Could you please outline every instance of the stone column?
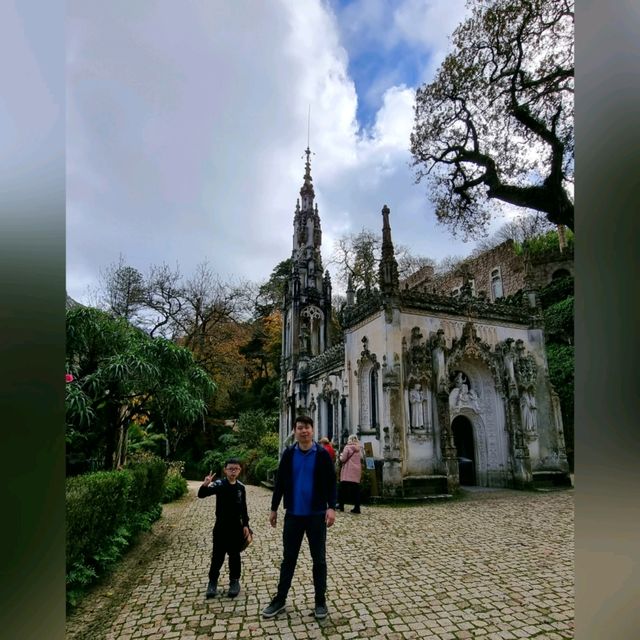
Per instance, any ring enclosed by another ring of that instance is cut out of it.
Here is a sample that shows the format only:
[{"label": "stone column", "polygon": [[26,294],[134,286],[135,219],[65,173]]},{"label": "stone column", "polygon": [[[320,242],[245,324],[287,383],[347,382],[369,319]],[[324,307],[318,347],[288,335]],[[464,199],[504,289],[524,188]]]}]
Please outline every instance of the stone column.
[{"label": "stone column", "polygon": [[533,479],[531,469],[531,463],[528,448],[522,426],[519,398],[517,394],[512,391],[506,401],[507,407],[507,419],[509,427],[510,442],[513,470],[513,479],[514,487],[520,489],[531,488]]},{"label": "stone column", "polygon": [[449,395],[446,391],[442,390],[437,393],[437,413],[440,430],[440,445],[442,460],[443,461],[447,478],[447,485],[449,493],[455,492],[459,487],[459,473],[457,455],[450,424]]},{"label": "stone column", "polygon": [[384,497],[395,497],[403,495],[402,473],[402,463],[404,452],[404,445],[405,437],[403,425],[402,397],[400,387],[399,374],[391,367],[387,366],[386,361],[383,370],[383,459],[383,487],[382,492]]}]

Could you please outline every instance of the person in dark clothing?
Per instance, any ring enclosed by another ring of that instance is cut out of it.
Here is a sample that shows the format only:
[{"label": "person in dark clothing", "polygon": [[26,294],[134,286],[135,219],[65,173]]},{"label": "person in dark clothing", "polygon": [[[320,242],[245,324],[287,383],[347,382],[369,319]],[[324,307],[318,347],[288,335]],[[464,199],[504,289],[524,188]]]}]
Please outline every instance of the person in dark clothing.
[{"label": "person in dark clothing", "polygon": [[304,416],[297,418],[294,431],[296,443],[286,448],[281,457],[273,493],[269,520],[272,527],[277,527],[277,511],[281,500],[284,500],[285,514],[283,532],[283,558],[280,570],[280,577],[276,595],[262,613],[265,618],[272,618],[285,608],[287,595],[290,588],[303,538],[306,533],[313,564],[312,568],[315,594],[315,605],[314,614],[317,619],[325,618],[328,614],[325,595],[327,578],[326,551],[326,529],[335,523],[336,481],[334,465],[328,451],[313,440],[313,422],[311,418]]},{"label": "person in dark clothing", "polygon": [[230,583],[227,595],[231,597],[236,597],[240,591],[241,564],[240,549],[243,539],[250,535],[249,520],[246,499],[246,489],[243,483],[237,479],[242,469],[239,459],[232,458],[226,461],[224,468],[225,479],[214,481],[215,474],[210,474],[205,477],[198,491],[198,498],[204,498],[211,495],[216,495],[216,519],[213,531],[213,546],[211,563],[209,571],[209,580],[206,592],[206,598],[213,598],[217,593],[217,587],[220,570],[224,563],[225,555],[229,556],[229,573]]}]

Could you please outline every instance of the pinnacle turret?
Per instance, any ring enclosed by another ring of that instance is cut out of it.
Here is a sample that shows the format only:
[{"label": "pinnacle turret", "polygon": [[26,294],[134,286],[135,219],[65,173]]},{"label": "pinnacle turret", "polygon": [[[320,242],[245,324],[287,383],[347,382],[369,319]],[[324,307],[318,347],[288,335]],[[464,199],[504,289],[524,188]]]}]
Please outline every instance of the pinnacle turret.
[{"label": "pinnacle turret", "polygon": [[392,295],[398,292],[399,286],[398,266],[395,258],[393,245],[391,237],[391,231],[389,221],[389,216],[390,210],[386,204],[382,208],[383,222],[383,233],[381,254],[381,258],[379,268],[379,282],[382,293],[386,295]]}]

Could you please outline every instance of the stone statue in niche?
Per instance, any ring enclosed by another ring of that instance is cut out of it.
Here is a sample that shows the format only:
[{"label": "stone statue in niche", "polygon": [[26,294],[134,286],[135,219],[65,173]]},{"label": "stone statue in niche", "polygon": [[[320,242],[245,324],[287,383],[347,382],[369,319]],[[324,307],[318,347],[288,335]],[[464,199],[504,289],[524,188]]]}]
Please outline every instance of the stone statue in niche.
[{"label": "stone statue in niche", "polygon": [[527,390],[522,392],[520,399],[520,403],[522,416],[522,423],[525,433],[533,435],[537,432],[537,407],[535,397],[531,391]]},{"label": "stone statue in niche", "polygon": [[390,442],[389,427],[385,427],[383,428],[384,436],[383,440],[384,444],[384,448],[385,452],[390,452],[391,446]]},{"label": "stone statue in niche", "polygon": [[304,319],[301,325],[299,337],[300,343],[300,350],[302,354],[310,354],[310,332],[308,323],[307,319]]},{"label": "stone statue in niche", "polygon": [[513,340],[512,338],[508,338],[505,342],[504,357],[504,361],[507,374],[508,383],[510,387],[515,387],[516,383],[514,367],[514,350],[512,346]]},{"label": "stone statue in niche", "polygon": [[468,406],[472,407],[477,411],[479,411],[478,395],[469,385],[469,381],[466,375],[462,372],[458,371],[454,380],[454,387],[451,393],[451,404],[454,409],[459,409],[463,406]]},{"label": "stone statue in niche", "polygon": [[413,429],[425,429],[424,410],[424,394],[422,390],[422,386],[419,384],[415,384],[409,393],[410,411],[410,424]]},{"label": "stone statue in niche", "polygon": [[444,350],[446,343],[444,336],[444,331],[439,328],[433,340],[433,354],[435,369],[436,390],[440,391],[446,391],[446,374]]}]

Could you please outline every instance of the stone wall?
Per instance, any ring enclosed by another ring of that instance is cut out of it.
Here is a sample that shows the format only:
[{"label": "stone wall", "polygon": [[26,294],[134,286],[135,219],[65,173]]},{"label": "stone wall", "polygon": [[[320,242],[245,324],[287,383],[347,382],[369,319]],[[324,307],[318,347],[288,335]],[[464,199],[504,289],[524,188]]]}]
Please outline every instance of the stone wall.
[{"label": "stone wall", "polygon": [[[474,292],[476,296],[485,296],[489,300],[493,299],[491,291],[491,273],[499,268],[504,298],[514,294],[524,288],[524,257],[515,253],[513,241],[508,240],[494,248],[466,261],[470,271],[470,276],[474,281]],[[404,280],[400,288],[444,295],[451,295],[463,285],[462,276],[453,271],[442,274],[435,274],[432,267],[426,267]],[[566,252],[562,255],[559,251],[555,254],[542,256],[532,261],[531,268],[531,283],[536,288],[542,288],[552,280],[555,273],[562,269],[574,275],[573,252]]]}]

